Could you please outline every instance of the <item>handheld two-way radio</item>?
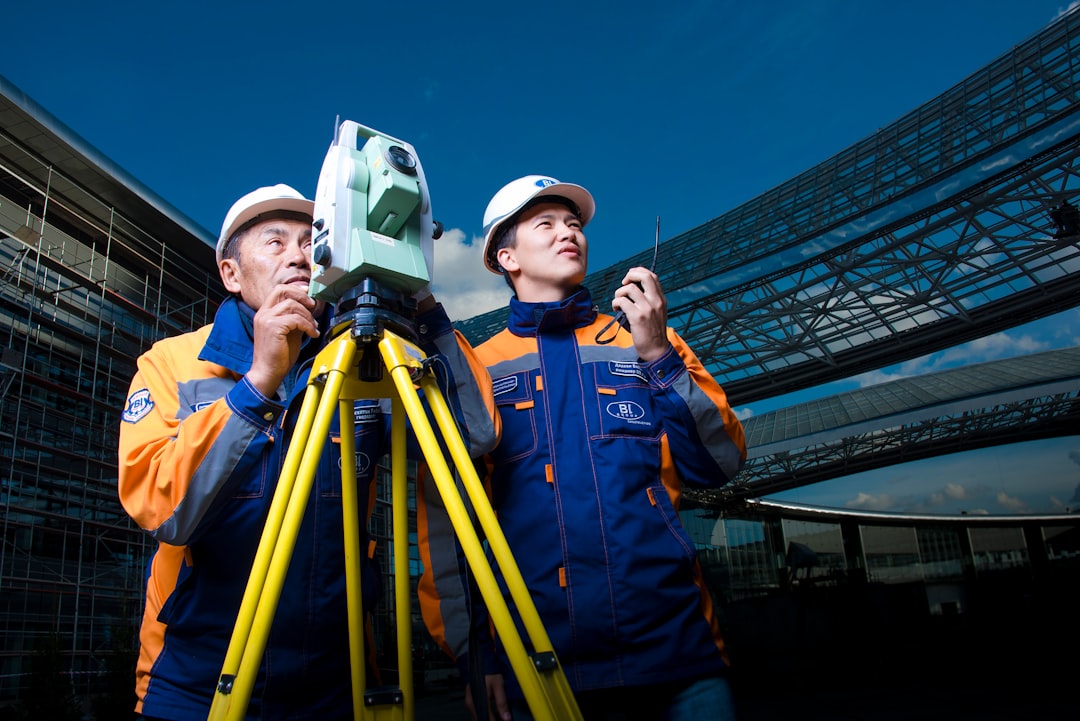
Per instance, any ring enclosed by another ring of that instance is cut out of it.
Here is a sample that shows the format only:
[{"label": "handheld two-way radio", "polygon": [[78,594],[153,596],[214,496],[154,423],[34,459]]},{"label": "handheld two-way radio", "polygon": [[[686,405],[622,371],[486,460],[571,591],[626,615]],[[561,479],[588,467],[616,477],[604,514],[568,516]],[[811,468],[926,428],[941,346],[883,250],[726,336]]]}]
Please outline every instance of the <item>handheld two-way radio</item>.
[{"label": "handheld two-way radio", "polygon": [[[607,338],[601,337],[616,323],[628,332],[630,332],[630,326],[624,311],[619,310],[612,319],[596,335],[595,341],[600,344],[605,345],[613,341],[617,333]],[[657,215],[654,243],[654,251],[652,261],[650,267],[650,271],[655,273],[658,254],[660,231],[660,217]]]}]

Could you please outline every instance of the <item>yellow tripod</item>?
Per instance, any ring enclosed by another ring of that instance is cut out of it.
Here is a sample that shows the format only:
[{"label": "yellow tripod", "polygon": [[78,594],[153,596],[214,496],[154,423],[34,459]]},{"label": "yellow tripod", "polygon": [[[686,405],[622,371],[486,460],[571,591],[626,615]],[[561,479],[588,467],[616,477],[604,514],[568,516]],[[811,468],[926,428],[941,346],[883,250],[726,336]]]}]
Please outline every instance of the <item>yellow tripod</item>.
[{"label": "yellow tripod", "polygon": [[[342,494],[354,720],[414,719],[408,559],[408,527],[405,412],[409,419],[495,626],[533,714],[538,721],[581,720],[581,714],[445,400],[421,349],[385,328],[377,341],[362,342],[350,332],[341,332],[316,356],[295,432],[267,518],[227,652],[209,715],[209,721],[234,721],[244,719],[320,456],[336,408],[340,415],[342,459],[354,458],[353,401],[359,398],[391,398],[392,521],[399,688],[379,691],[367,691],[363,647],[358,501],[355,477],[349,477],[349,464],[343,463]],[[518,632],[420,398],[417,387],[422,389],[494,556],[499,565],[533,649],[530,655]],[[392,380],[364,381],[356,370],[364,353],[377,351]]]}]

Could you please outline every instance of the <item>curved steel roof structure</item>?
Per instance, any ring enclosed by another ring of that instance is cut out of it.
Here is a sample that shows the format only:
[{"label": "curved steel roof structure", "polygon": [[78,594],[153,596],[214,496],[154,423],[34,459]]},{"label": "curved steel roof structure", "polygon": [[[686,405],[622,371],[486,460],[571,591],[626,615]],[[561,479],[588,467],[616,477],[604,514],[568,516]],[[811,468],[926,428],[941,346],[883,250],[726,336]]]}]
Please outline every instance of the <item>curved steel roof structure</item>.
[{"label": "curved steel roof structure", "polygon": [[[1080,306],[1080,215],[1073,204],[1080,190],[1080,12],[1074,9],[945,93],[819,165],[707,223],[661,243],[658,270],[668,300],[669,321],[721,383],[733,405],[741,406],[878,369]],[[1080,368],[1080,359],[1068,355],[1021,359],[992,366],[889,384],[750,419],[752,458],[732,493],[741,496],[772,492],[886,464],[1041,434],[1076,433],[1076,372],[1056,379],[1073,387],[1060,398],[1029,394],[1021,368],[1064,358]],[[651,248],[585,279],[597,298],[612,294],[628,265],[648,265]],[[472,342],[480,342],[505,325],[505,308],[458,324]],[[958,417],[943,400],[923,405],[919,400],[941,383],[956,384],[957,400],[974,405]],[[776,438],[777,427],[801,419],[814,422],[829,441],[814,435]],[[899,423],[887,412],[897,393],[906,412],[920,411],[919,421]],[[979,372],[997,377],[1001,384],[981,392]],[[851,419],[867,410],[854,436]]]},{"label": "curved steel roof structure", "polygon": [[[1077,168],[1080,151],[1080,12],[1073,11],[945,93],[818,166],[707,223],[662,243],[658,267],[668,300],[670,321],[739,405],[842,378],[924,354],[1073,307],[1080,303],[1080,254],[1075,233],[1056,234],[1050,211],[1080,193]],[[586,282],[598,297],[612,293],[628,264],[648,263],[651,249],[591,275]],[[476,343],[504,325],[504,308],[461,323],[462,330]]]},{"label": "curved steel roof structure", "polygon": [[974,365],[883,383],[752,417],[743,422],[749,448],[747,464],[732,484],[719,491],[687,490],[687,496],[707,505],[770,494],[884,466],[976,448],[1070,434],[1080,431],[1080,346]]}]

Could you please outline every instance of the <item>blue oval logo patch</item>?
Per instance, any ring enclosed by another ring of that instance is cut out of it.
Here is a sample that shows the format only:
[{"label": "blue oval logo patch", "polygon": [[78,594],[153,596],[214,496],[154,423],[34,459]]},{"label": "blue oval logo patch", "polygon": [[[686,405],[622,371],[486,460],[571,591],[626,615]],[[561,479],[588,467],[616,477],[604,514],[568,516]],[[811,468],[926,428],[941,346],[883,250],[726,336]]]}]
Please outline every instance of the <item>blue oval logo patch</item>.
[{"label": "blue oval logo patch", "polygon": [[618,419],[631,421],[642,418],[645,414],[644,409],[637,403],[630,401],[618,401],[607,404],[606,410],[608,414]]}]

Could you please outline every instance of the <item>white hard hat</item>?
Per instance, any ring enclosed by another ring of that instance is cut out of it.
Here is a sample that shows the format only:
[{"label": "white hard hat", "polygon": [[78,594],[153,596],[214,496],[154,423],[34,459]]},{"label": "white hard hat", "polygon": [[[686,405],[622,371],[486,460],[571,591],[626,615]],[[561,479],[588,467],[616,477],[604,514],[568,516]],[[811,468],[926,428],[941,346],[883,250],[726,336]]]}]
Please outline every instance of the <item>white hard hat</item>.
[{"label": "white hard hat", "polygon": [[216,246],[216,260],[220,263],[225,245],[235,232],[248,223],[267,213],[277,211],[290,211],[312,216],[314,211],[314,202],[305,198],[300,192],[285,184],[278,184],[273,186],[261,187],[243,196],[232,205],[225,218]]},{"label": "white hard hat", "polygon": [[513,181],[502,187],[489,202],[484,215],[484,239],[483,258],[485,266],[492,272],[503,273],[495,258],[489,255],[492,241],[501,225],[512,217],[534,198],[545,196],[556,196],[566,198],[576,205],[583,228],[592,219],[595,212],[595,202],[590,193],[584,188],[578,185],[561,182],[549,176],[537,175],[529,175]]}]

